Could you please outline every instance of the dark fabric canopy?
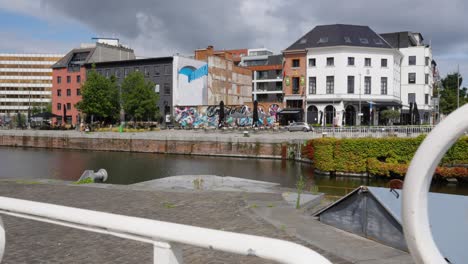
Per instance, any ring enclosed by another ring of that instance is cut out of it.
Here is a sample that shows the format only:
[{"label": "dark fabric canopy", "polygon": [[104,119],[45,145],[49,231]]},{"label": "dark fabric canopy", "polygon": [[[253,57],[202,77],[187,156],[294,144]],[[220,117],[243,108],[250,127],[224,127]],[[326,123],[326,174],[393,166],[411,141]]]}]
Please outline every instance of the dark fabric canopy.
[{"label": "dark fabric canopy", "polygon": [[41,118],[45,119],[56,118],[60,118],[61,116],[53,114],[54,113],[46,112],[42,112],[44,113],[39,113],[32,116],[32,118]]}]

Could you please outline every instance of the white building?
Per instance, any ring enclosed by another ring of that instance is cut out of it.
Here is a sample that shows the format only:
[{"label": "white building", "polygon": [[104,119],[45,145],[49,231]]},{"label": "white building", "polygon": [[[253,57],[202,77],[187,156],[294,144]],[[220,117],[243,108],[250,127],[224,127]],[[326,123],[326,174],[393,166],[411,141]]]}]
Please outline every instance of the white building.
[{"label": "white building", "polygon": [[[403,122],[410,124],[423,123],[432,123],[433,111],[434,110],[432,97],[433,93],[434,75],[436,65],[432,57],[432,51],[431,46],[424,44],[422,35],[420,33],[404,32],[391,33],[381,34],[392,46],[400,51],[404,56],[401,67],[401,89],[402,93],[401,97],[402,101]],[[418,110],[419,120],[412,120],[409,116],[410,108],[414,108],[414,102]],[[413,102],[413,106],[409,105]]]},{"label": "white building", "polygon": [[351,126],[365,124],[376,125],[383,122],[380,116],[380,112],[386,109],[400,108],[401,103],[400,80],[400,66],[403,55],[397,50],[393,48],[379,35],[366,26],[342,25],[327,25],[316,27],[300,39],[288,49],[305,49],[307,54],[305,105],[306,122],[325,125],[330,124]]},{"label": "white building", "polygon": [[64,56],[60,54],[26,54],[0,53],[0,115],[21,113],[26,114],[34,107],[44,107],[51,102],[52,74],[52,70],[51,66]]}]

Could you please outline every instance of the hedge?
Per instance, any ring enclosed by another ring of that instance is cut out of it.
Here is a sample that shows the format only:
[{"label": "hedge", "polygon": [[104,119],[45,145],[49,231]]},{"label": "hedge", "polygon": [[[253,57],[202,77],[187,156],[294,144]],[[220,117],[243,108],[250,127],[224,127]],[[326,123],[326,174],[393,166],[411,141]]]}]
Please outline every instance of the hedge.
[{"label": "hedge", "polygon": [[[364,173],[368,172],[373,175],[390,176],[404,176],[406,172],[410,162],[419,146],[424,139],[424,135],[416,138],[367,138],[345,139],[327,138],[315,139],[305,142],[302,151],[303,157],[313,160],[316,169],[327,172]],[[446,167],[463,164],[468,164],[468,137],[461,137],[455,144],[446,154],[442,160],[436,174],[442,177],[468,177],[468,169],[460,167],[452,168]]]}]

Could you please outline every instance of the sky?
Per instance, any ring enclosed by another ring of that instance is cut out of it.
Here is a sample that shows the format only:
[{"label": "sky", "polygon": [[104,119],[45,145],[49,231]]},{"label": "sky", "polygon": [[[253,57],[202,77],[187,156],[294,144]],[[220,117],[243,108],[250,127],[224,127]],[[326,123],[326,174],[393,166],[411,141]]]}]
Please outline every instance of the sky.
[{"label": "sky", "polygon": [[90,43],[92,37],[114,37],[135,50],[137,56],[146,57],[169,56],[177,53],[190,55],[196,49],[214,45],[216,49],[228,49],[265,47],[277,52],[283,50],[317,25],[342,23],[346,24],[367,25],[378,33],[402,31],[412,31],[422,33],[426,43],[432,45],[434,58],[442,75],[455,72],[460,64],[460,73],[468,79],[468,23],[465,17],[468,6],[468,0],[448,0],[444,1],[430,0],[290,0],[200,0],[196,1],[182,0],[98,0],[0,0],[0,22],[3,26],[0,32],[0,52],[18,52],[65,53],[81,43]]}]

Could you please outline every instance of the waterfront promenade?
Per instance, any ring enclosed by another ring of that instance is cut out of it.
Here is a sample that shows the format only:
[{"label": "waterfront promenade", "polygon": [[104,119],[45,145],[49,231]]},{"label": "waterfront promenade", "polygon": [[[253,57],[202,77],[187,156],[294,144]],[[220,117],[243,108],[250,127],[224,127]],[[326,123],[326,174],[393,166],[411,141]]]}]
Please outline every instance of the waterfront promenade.
[{"label": "waterfront promenade", "polygon": [[[10,197],[140,217],[210,228],[282,239],[302,244],[319,252],[335,263],[412,263],[408,254],[324,225],[305,216],[302,212],[280,206],[281,194],[273,194],[228,192],[170,191],[146,191],[134,189],[130,186],[96,185],[73,185],[68,183],[46,181],[38,182],[0,181],[0,195]],[[151,245],[94,233],[2,215],[6,233],[6,249],[3,263],[152,263],[152,249]],[[186,263],[271,263],[252,257],[245,257],[201,249],[189,246],[183,246],[183,255]]]}]

